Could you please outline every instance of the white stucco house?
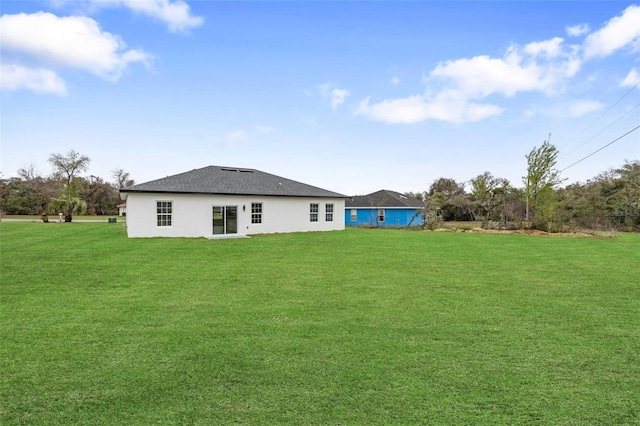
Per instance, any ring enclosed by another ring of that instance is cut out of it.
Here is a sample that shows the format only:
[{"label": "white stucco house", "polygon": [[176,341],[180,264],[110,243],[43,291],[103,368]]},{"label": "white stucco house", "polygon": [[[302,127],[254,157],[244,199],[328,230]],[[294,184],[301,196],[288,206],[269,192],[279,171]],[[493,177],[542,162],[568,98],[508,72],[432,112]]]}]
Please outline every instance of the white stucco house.
[{"label": "white stucco house", "polygon": [[120,189],[121,198],[126,201],[127,232],[129,237],[195,237],[218,238],[270,233],[343,230],[345,226],[344,219],[345,195],[323,189],[253,169],[215,166],[210,166]]}]

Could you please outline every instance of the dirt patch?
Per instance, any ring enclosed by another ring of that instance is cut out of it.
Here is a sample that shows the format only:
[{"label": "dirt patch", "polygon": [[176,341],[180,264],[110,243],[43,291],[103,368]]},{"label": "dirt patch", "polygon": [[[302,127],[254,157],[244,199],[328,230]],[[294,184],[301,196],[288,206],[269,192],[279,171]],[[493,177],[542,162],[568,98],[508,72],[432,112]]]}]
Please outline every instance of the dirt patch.
[{"label": "dirt patch", "polygon": [[439,228],[434,230],[437,232],[456,232],[475,233],[498,234],[517,234],[533,236],[540,236],[553,237],[557,236],[584,237],[608,237],[610,238],[614,236],[611,232],[606,235],[600,235],[584,232],[560,233],[549,233],[544,231],[533,229],[500,230],[496,229],[487,229],[476,227],[470,229],[466,228]]}]

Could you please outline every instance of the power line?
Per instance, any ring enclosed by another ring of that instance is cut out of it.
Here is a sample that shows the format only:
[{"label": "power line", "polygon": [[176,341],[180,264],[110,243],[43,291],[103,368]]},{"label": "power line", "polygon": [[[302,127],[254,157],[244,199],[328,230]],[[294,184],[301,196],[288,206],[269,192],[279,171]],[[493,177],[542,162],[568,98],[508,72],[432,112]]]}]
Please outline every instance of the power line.
[{"label": "power line", "polygon": [[600,151],[609,146],[628,135],[636,130],[640,128],[640,125],[634,128],[626,133],[605,145],[588,155],[559,171],[562,172],[570,168],[588,158]]},{"label": "power line", "polygon": [[[632,87],[620,98],[599,116],[586,127],[581,131],[566,144],[562,146],[565,147],[569,145],[592,126],[612,109],[619,103],[635,89],[640,85],[639,81],[637,84]],[[582,144],[581,146],[585,143]]]},{"label": "power line", "polygon": [[594,135],[590,138],[586,140],[575,148],[567,153],[567,154],[564,155],[568,155],[574,152],[591,140],[602,133],[607,129],[625,117],[637,108],[640,107],[639,103],[632,108],[617,119],[610,123],[609,125],[605,127],[599,132]]}]

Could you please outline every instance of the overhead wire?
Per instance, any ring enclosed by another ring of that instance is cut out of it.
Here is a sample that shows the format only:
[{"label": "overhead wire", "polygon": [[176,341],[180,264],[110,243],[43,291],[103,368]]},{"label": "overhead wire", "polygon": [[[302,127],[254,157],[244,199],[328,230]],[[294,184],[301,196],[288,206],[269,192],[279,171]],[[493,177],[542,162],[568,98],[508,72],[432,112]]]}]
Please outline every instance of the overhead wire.
[{"label": "overhead wire", "polygon": [[[605,115],[619,103],[635,89],[640,86],[640,81],[632,87],[613,104],[608,108],[587,126],[562,147],[558,149],[561,149],[569,145],[581,135],[595,124],[599,120]],[[579,147],[585,144],[588,140],[582,143]],[[591,140],[592,138],[588,139]]]},{"label": "overhead wire", "polygon": [[563,169],[559,171],[562,172],[574,166],[588,158],[607,147],[618,141],[640,128],[640,125],[639,125],[627,132],[621,136],[608,143],[595,151],[575,162],[568,166]]},{"label": "overhead wire", "polygon": [[572,150],[570,151],[566,154],[564,155],[568,155],[574,152],[591,140],[602,133],[607,129],[620,120],[625,117],[637,108],[640,107],[640,104],[636,105],[621,116],[602,129],[597,133]]}]

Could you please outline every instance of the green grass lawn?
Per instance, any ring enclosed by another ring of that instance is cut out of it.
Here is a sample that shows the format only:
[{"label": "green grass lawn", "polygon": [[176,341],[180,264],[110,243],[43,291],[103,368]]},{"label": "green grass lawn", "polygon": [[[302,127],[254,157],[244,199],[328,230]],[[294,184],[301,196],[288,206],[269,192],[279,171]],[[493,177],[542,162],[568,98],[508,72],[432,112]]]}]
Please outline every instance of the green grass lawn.
[{"label": "green grass lawn", "polygon": [[269,235],[235,240],[175,239],[127,239],[122,224],[75,223],[60,225],[0,222],[0,425],[291,424],[295,425],[522,424],[640,424],[640,235],[622,234],[616,239],[354,229],[338,232]]}]

